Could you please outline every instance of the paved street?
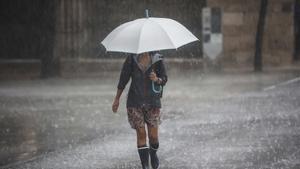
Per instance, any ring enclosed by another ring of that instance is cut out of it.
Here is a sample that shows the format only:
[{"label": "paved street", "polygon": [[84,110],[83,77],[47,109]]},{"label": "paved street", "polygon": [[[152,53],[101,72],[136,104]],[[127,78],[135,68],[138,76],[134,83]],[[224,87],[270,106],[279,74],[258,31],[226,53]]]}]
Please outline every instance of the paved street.
[{"label": "paved street", "polygon": [[[179,74],[173,73],[169,75],[169,81],[164,90],[162,116],[163,123],[160,127],[160,148],[158,154],[161,160],[161,169],[296,169],[300,167],[300,72],[269,72],[260,74],[248,73],[240,73],[206,74],[185,72]],[[140,169],[140,163],[136,148],[135,132],[129,127],[125,110],[126,90],[122,97],[122,104],[117,114],[111,113],[111,103],[115,93],[118,74],[106,77],[91,79],[59,79],[16,81],[0,81],[0,163],[4,169],[66,169],[70,168],[79,169]]]}]

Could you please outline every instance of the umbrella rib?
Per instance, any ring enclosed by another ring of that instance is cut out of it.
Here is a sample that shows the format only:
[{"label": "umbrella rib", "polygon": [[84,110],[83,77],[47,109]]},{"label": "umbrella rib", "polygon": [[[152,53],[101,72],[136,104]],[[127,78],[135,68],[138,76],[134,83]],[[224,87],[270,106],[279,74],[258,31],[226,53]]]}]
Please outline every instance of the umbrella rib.
[{"label": "umbrella rib", "polygon": [[149,20],[147,19],[143,24],[142,28],[140,30],[139,34],[138,47],[136,53],[139,53],[140,45],[141,37],[142,31],[145,25],[145,23]]},{"label": "umbrella rib", "polygon": [[168,33],[165,29],[163,29],[162,25],[161,25],[154,20],[153,19],[153,23],[155,23],[160,26],[158,27],[163,30],[167,35],[167,37],[168,37],[170,41],[173,45],[175,48],[176,50],[177,48],[177,47],[173,42],[170,37]]}]

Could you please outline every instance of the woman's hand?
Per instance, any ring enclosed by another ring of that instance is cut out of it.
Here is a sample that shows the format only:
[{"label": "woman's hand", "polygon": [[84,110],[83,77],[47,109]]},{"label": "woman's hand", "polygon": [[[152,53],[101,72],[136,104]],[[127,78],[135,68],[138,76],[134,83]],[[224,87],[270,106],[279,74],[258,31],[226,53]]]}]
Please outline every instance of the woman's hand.
[{"label": "woman's hand", "polygon": [[155,82],[157,82],[158,78],[155,72],[153,71],[152,71],[149,76],[150,80],[151,80]]},{"label": "woman's hand", "polygon": [[115,114],[117,112],[119,105],[119,99],[114,99],[114,101],[112,105],[112,110]]}]

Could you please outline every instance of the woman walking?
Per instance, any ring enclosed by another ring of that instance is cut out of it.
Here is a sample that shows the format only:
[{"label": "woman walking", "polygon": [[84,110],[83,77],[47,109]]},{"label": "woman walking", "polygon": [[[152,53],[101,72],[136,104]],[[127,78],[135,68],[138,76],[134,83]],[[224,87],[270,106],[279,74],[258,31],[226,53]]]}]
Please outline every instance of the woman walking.
[{"label": "woman walking", "polygon": [[[131,83],[126,104],[129,124],[132,128],[136,130],[137,138],[137,147],[143,169],[149,169],[149,156],[150,154],[151,165],[153,169],[157,169],[159,166],[159,160],[157,155],[157,151],[159,147],[158,131],[158,127],[161,122],[160,119],[160,115],[162,88],[167,83],[167,77],[162,57],[160,54],[152,52],[150,53],[146,52],[139,55],[129,55],[124,62],[118,85],[118,89],[112,107],[113,112],[117,112],[121,95],[131,77]],[[146,141],[148,135],[149,148]],[[148,134],[146,131],[147,128]]]}]

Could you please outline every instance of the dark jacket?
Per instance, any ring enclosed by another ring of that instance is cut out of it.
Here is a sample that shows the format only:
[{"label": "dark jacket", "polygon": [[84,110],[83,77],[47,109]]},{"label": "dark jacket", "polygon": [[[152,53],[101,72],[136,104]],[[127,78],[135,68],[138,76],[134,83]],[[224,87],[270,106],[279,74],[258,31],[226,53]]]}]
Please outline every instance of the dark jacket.
[{"label": "dark jacket", "polygon": [[[167,81],[167,77],[165,68],[161,54],[155,54],[151,56],[152,64],[144,73],[139,67],[137,61],[137,55],[129,55],[124,62],[119,81],[118,85],[118,89],[122,89],[123,90],[126,86],[131,77],[131,83],[130,88],[128,94],[127,103],[127,107],[136,107],[134,108],[145,106],[159,108],[161,108],[161,103],[160,99],[162,93],[154,92],[153,87],[157,88],[159,85],[164,86]],[[161,84],[154,83],[154,87],[149,77],[152,70],[154,70],[158,78],[162,80]]]}]

